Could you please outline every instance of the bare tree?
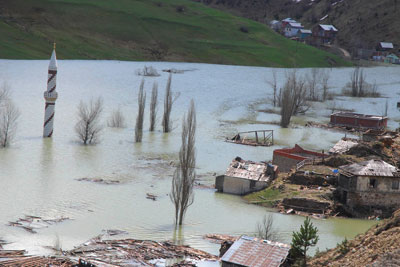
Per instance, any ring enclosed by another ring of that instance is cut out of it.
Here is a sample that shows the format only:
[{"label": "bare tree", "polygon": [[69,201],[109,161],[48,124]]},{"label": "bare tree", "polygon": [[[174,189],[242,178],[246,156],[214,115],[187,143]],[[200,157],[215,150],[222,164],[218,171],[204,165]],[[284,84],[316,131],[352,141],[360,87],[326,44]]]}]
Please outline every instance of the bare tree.
[{"label": "bare tree", "polygon": [[319,99],[318,90],[319,79],[320,73],[319,69],[315,68],[312,68],[309,74],[306,75],[306,78],[308,90],[308,100],[314,101],[318,101]]},{"label": "bare tree", "polygon": [[172,180],[172,186],[170,196],[170,198],[174,205],[175,209],[175,224],[182,225],[184,217],[188,207],[193,204],[194,200],[193,188],[196,174],[195,169],[196,162],[195,149],[196,116],[195,106],[193,100],[191,100],[190,107],[187,115],[184,115],[182,127],[182,142],[179,154],[179,164],[176,169]]},{"label": "bare tree", "polygon": [[272,81],[268,81],[268,84],[272,87],[273,91],[273,106],[276,107],[277,103],[277,74],[275,69],[272,70],[272,74],[273,76]]},{"label": "bare tree", "polygon": [[166,133],[171,131],[171,127],[170,118],[172,107],[173,102],[171,88],[171,79],[172,75],[170,73],[166,87],[164,103],[164,110],[162,124],[163,128],[163,132]]},{"label": "bare tree", "polygon": [[0,123],[0,146],[3,147],[7,147],[13,139],[15,136],[17,125],[17,121],[20,115],[20,113],[16,106],[14,104],[11,99],[4,99],[6,100],[1,100]]},{"label": "bare tree", "polygon": [[297,76],[296,69],[287,74],[286,80],[281,96],[281,120],[280,125],[285,128],[289,126],[290,122],[291,116],[301,113],[305,113],[310,107],[307,101],[306,96],[306,89],[305,82],[303,78]]},{"label": "bare tree", "polygon": [[265,240],[275,241],[277,238],[277,236],[274,228],[273,227],[273,216],[272,214],[268,214],[268,216],[266,215],[265,214],[263,218],[260,223],[259,221],[257,224],[257,234],[256,232],[257,237],[258,237]]},{"label": "bare tree", "polygon": [[368,83],[366,80],[366,76],[364,73],[363,69],[359,66],[357,66],[351,74],[350,79],[350,81],[343,90],[343,94],[349,95],[353,97],[378,97],[381,95],[378,91],[378,87],[376,83],[372,84]]},{"label": "bare tree", "polygon": [[100,97],[95,100],[91,99],[89,103],[85,103],[81,101],[78,107],[78,121],[75,126],[75,130],[78,137],[83,143],[84,145],[91,144],[97,142],[100,133],[103,128],[99,121],[103,110],[103,101]]},{"label": "bare tree", "polygon": [[125,118],[123,115],[123,114],[119,108],[115,110],[114,109],[107,123],[108,126],[111,127],[119,128],[123,128],[126,126],[125,122]]},{"label": "bare tree", "polygon": [[143,131],[144,113],[146,97],[146,93],[144,91],[144,80],[142,80],[140,86],[138,96],[138,113],[136,121],[135,132],[135,142],[140,142],[142,141]]},{"label": "bare tree", "polygon": [[328,99],[329,93],[329,86],[330,72],[328,71],[323,71],[321,74],[321,83],[322,97],[322,101],[326,101]]},{"label": "bare tree", "polygon": [[150,131],[154,131],[155,130],[155,126],[157,113],[158,95],[158,86],[157,82],[154,82],[153,85],[151,97],[150,108]]},{"label": "bare tree", "polygon": [[150,66],[149,67],[145,65],[143,69],[138,69],[136,72],[137,75],[142,76],[146,76],[153,77],[160,76],[160,75],[154,67]]}]

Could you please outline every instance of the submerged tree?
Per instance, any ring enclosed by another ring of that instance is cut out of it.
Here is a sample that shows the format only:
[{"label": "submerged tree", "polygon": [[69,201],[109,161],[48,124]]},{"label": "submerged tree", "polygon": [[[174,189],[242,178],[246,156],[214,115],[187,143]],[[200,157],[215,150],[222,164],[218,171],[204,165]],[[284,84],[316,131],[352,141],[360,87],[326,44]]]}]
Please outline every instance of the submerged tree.
[{"label": "submerged tree", "polygon": [[150,131],[154,131],[155,129],[156,118],[157,114],[158,94],[158,86],[157,82],[154,82],[153,85],[151,97],[150,108]]},{"label": "submerged tree", "polygon": [[143,79],[140,85],[138,96],[138,113],[136,121],[135,132],[135,142],[140,142],[142,141],[143,131],[144,113],[146,97],[146,93],[144,91],[144,81]]},{"label": "submerged tree", "polygon": [[4,147],[8,146],[15,136],[17,125],[17,121],[20,115],[20,112],[11,100],[12,99],[7,99],[3,101],[1,101],[0,122],[0,144],[3,148]]},{"label": "submerged tree", "polygon": [[309,108],[309,106],[306,97],[306,89],[305,82],[303,78],[297,76],[296,71],[293,71],[289,73],[288,72],[285,84],[280,97],[281,111],[281,120],[280,125],[285,128],[289,126],[292,115],[296,115],[297,114],[306,112]]},{"label": "submerged tree", "polygon": [[307,266],[307,252],[309,248],[316,245],[319,239],[318,232],[318,228],[314,227],[309,217],[306,217],[303,224],[300,228],[300,232],[293,232],[290,253],[292,260],[296,261],[300,261],[302,266]]},{"label": "submerged tree", "polygon": [[276,69],[273,69],[272,72],[273,77],[272,81],[268,81],[268,84],[272,87],[273,91],[273,106],[276,107],[277,105],[277,99],[278,101],[277,96],[278,98],[277,93],[277,74]]},{"label": "submerged tree", "polygon": [[98,139],[101,131],[103,127],[99,122],[101,114],[103,110],[103,102],[100,97],[95,100],[91,99],[89,103],[85,103],[81,101],[78,107],[78,121],[75,126],[75,130],[77,135],[84,145],[95,143]]},{"label": "submerged tree", "polygon": [[171,127],[170,118],[172,107],[173,102],[171,88],[171,79],[172,75],[170,73],[166,87],[165,93],[164,106],[163,120],[162,121],[163,132],[166,133],[171,131]]},{"label": "submerged tree", "polygon": [[170,198],[174,205],[175,209],[175,224],[182,225],[185,214],[189,206],[193,204],[194,200],[193,188],[196,174],[195,173],[196,158],[195,153],[195,143],[196,121],[196,113],[193,100],[191,100],[190,107],[187,115],[184,115],[182,127],[182,142],[179,154],[179,164],[176,169],[173,176]]},{"label": "submerged tree", "polygon": [[267,240],[274,241],[276,240],[276,233],[273,227],[273,215],[271,214],[267,215],[264,215],[262,221],[257,223],[257,232],[256,234],[259,238]]},{"label": "submerged tree", "polygon": [[119,108],[115,110],[113,110],[113,111],[110,118],[109,119],[107,125],[110,127],[120,128],[124,128],[125,126],[125,118],[123,115],[123,114]]}]

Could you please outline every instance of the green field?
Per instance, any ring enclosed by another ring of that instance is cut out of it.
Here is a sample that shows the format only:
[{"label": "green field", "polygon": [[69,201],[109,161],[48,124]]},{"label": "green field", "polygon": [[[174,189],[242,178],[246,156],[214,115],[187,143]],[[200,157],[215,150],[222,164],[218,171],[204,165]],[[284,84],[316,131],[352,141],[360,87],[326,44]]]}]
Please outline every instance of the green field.
[{"label": "green field", "polygon": [[[351,64],[336,56],[303,44],[289,40],[273,32],[265,25],[204,6],[204,5],[187,0],[11,0],[0,0],[0,59],[42,59],[49,58],[53,41],[57,42],[57,54],[59,59],[100,59],[195,62],[241,65],[284,67],[316,67],[347,66]],[[249,32],[240,31],[240,27],[245,27]]]}]

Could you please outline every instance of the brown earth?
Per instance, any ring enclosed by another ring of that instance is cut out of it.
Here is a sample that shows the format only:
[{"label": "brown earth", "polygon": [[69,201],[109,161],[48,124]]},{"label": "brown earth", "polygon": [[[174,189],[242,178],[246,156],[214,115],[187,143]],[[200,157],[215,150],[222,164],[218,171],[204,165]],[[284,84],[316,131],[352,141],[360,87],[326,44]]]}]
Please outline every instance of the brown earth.
[{"label": "brown earth", "polygon": [[388,219],[373,227],[364,234],[358,236],[353,240],[347,242],[347,244],[343,243],[335,248],[329,250],[318,254],[309,262],[309,266],[356,266],[354,267],[369,266],[373,267],[382,266],[399,266],[400,264],[400,214],[400,210],[397,210],[390,219]]}]

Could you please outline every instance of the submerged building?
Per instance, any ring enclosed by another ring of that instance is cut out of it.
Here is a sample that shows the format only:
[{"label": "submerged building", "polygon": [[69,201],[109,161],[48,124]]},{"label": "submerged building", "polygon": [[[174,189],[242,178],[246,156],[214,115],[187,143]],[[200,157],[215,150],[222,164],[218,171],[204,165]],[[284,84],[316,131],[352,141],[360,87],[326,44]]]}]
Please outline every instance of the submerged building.
[{"label": "submerged building", "polygon": [[368,115],[361,114],[348,112],[337,112],[330,115],[330,124],[333,126],[341,126],[354,128],[369,129],[383,129],[387,127],[387,122],[388,118],[384,116]]},{"label": "submerged building", "polygon": [[242,195],[256,191],[266,188],[275,177],[277,173],[277,166],[272,165],[264,162],[260,162],[246,161],[240,158],[241,157],[236,157],[231,163],[227,170],[225,174],[220,176],[216,177],[215,186],[219,193],[220,192],[232,194]]}]

